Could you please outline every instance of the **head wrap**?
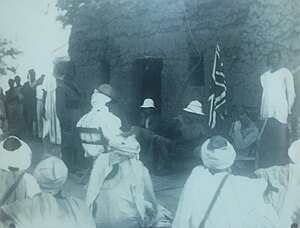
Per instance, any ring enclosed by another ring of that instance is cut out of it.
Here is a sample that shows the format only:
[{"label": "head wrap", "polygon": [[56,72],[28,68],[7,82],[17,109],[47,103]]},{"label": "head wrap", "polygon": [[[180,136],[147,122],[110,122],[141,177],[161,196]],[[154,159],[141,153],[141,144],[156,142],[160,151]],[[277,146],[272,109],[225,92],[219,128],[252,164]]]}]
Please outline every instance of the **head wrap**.
[{"label": "head wrap", "polygon": [[293,163],[297,165],[300,165],[300,139],[298,139],[298,140],[292,143],[288,151],[288,154]]},{"label": "head wrap", "polygon": [[214,136],[204,142],[201,148],[201,157],[203,161],[205,167],[209,168],[210,169],[215,169],[220,170],[225,169],[231,167],[234,162],[236,155],[236,153],[233,147],[226,139],[221,136]]},{"label": "head wrap", "polygon": [[0,169],[8,171],[11,169],[9,168],[14,168],[20,170],[27,170],[31,164],[31,162],[32,152],[30,148],[25,142],[14,136],[11,136],[1,142],[0,143]]},{"label": "head wrap", "polygon": [[105,105],[112,100],[111,99],[111,98],[107,96],[102,93],[101,94],[98,90],[94,90],[94,94],[93,92],[91,99],[91,104],[93,108],[98,109],[98,108],[100,109],[107,106]]},{"label": "head wrap", "polygon": [[55,157],[49,157],[49,158],[42,160],[36,167],[33,174],[39,184],[41,188],[42,189],[54,194],[61,190],[67,178],[68,172],[68,170],[66,166],[63,161]]}]

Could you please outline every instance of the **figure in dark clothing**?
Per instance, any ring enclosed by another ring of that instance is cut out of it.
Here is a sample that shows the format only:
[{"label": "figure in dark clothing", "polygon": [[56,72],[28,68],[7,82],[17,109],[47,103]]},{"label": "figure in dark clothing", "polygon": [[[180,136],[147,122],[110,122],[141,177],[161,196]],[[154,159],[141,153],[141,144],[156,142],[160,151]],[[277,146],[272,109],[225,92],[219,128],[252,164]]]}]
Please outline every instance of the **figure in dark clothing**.
[{"label": "figure in dark clothing", "polygon": [[21,93],[23,96],[23,113],[25,120],[27,135],[32,138],[36,132],[36,78],[35,80],[36,74],[35,72],[32,68],[28,73],[28,81],[23,85],[21,89]]},{"label": "figure in dark clothing", "polygon": [[72,82],[75,76],[75,65],[70,61],[62,61],[56,64],[55,70],[55,74],[57,77],[56,99],[56,103],[57,115],[60,122],[62,142],[61,145],[62,159],[67,166],[70,172],[74,172],[74,164],[78,158],[80,145],[79,144],[79,138],[78,134],[76,130],[76,124],[81,117],[80,106],[80,97],[79,93],[77,89]]},{"label": "figure in dark clothing", "polygon": [[6,115],[8,127],[8,135],[14,135],[20,137],[24,129],[24,120],[22,112],[22,106],[20,98],[20,90],[15,88],[14,86],[14,82],[15,83],[13,79],[9,79],[8,83],[9,85],[9,90],[5,92],[6,96],[5,101],[5,105]]},{"label": "figure in dark clothing", "polygon": [[131,131],[136,134],[136,138],[140,144],[141,148],[140,159],[144,162],[147,167],[151,169],[151,164],[150,164],[153,160],[153,155],[151,152],[151,144],[152,140],[155,135],[160,135],[161,126],[160,128],[161,121],[160,116],[161,115],[156,114],[155,111],[155,107],[153,99],[147,98],[140,107],[142,111],[140,121],[138,126],[133,126],[131,127]]}]

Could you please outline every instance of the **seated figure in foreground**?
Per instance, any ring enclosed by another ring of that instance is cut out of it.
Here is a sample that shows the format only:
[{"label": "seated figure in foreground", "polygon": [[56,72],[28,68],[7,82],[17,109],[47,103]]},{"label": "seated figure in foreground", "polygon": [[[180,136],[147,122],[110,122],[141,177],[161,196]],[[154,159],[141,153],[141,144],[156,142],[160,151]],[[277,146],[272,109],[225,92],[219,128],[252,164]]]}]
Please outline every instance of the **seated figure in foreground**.
[{"label": "seated figure in foreground", "polygon": [[[82,117],[76,126],[80,128],[97,128],[102,130],[102,134],[96,133],[81,133],[81,139],[88,143],[82,143],[86,156],[90,156],[94,158],[94,162],[89,181],[86,190],[86,202],[93,212],[97,227],[117,228],[152,227],[160,226],[163,222],[165,228],[172,225],[166,217],[170,217],[169,212],[158,204],[154,194],[151,180],[148,171],[139,160],[140,145],[135,138],[134,134],[130,132],[122,132],[121,127],[121,120],[116,116],[110,112],[107,106],[113,99],[113,89],[110,85],[102,84],[93,94],[91,99],[92,109],[89,113]],[[98,145],[92,143],[97,141],[103,141]]]},{"label": "seated figure in foreground", "polygon": [[299,225],[300,223],[300,163],[300,140],[296,140],[289,148],[288,152],[291,162],[284,166],[275,166],[263,169],[259,169],[255,172],[257,176],[265,178],[269,183],[270,186],[272,186],[273,191],[269,191],[267,198],[272,204],[278,213],[280,218],[281,226],[279,227],[290,227],[294,223]]},{"label": "seated figure in foreground", "polygon": [[[278,219],[277,215],[271,205],[265,204],[263,195],[267,187],[267,182],[262,179],[250,179],[246,177],[230,175],[230,169],[235,159],[236,154],[234,149],[230,143],[224,138],[220,136],[214,136],[204,142],[202,146],[197,149],[205,165],[194,168],[184,187],[173,224],[173,228],[196,228],[200,227],[213,228],[252,228],[256,227],[273,228],[277,228]],[[207,208],[212,207],[211,211]]]},{"label": "seated figure in foreground", "polygon": [[0,206],[22,199],[31,198],[36,194],[40,192],[40,189],[34,177],[25,171],[31,166],[31,158],[32,154],[31,150],[27,144],[23,141],[14,136],[11,136],[6,139],[0,143]]},{"label": "seated figure in foreground", "polygon": [[40,227],[47,228],[94,228],[96,227],[91,213],[83,201],[74,197],[67,197],[62,194],[62,188],[67,178],[68,171],[66,166],[63,161],[55,157],[49,157],[38,164],[34,171],[34,174],[41,188],[42,192],[36,195],[31,199],[22,200],[0,207],[0,220],[10,220],[11,222],[9,228],[13,223],[16,227],[25,228],[36,228]]}]

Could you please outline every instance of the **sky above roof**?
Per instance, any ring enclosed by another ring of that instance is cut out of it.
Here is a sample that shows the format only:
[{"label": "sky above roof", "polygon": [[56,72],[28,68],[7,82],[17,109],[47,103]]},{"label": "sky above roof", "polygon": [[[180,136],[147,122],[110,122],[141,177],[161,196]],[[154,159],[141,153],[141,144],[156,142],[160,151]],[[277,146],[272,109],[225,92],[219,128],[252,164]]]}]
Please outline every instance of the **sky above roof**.
[{"label": "sky above roof", "polygon": [[[69,33],[70,35],[70,27],[63,29],[61,23],[55,19],[59,13],[55,6],[56,0],[0,0],[0,37],[1,39],[5,38],[13,42],[13,46],[23,52],[15,60],[8,58],[3,59],[8,65],[17,67],[17,73],[25,82],[28,70],[32,68],[35,69],[38,77],[42,74],[51,75],[53,68],[53,60],[57,57],[67,56]],[[7,78],[10,78],[14,76],[12,73],[8,72],[8,76],[4,77],[0,81],[2,87],[7,87],[2,84],[5,77],[6,83],[7,85]]]}]

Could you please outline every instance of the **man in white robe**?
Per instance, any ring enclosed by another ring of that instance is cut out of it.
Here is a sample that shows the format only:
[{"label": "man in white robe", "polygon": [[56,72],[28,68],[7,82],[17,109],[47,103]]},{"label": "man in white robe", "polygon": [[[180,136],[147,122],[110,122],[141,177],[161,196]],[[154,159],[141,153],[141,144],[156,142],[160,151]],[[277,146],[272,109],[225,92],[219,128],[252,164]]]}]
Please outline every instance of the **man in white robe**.
[{"label": "man in white robe", "polygon": [[113,88],[107,84],[102,84],[93,94],[91,99],[92,109],[89,113],[82,117],[77,124],[77,127],[90,128],[101,128],[103,135],[97,134],[81,133],[80,136],[82,140],[89,142],[99,141],[102,136],[107,143],[107,149],[102,145],[95,145],[87,143],[83,143],[83,147],[85,151],[85,155],[93,157],[95,160],[87,188],[86,195],[86,203],[93,211],[96,223],[98,227],[120,228],[151,227],[163,224],[167,227],[171,227],[170,220],[164,217],[170,217],[169,213],[158,204],[154,195],[152,184],[148,171],[138,159],[140,148],[139,144],[132,133],[121,132],[121,120],[116,116],[111,113],[106,105],[113,99]]},{"label": "man in white robe", "polygon": [[5,218],[10,220],[10,224],[14,224],[15,227],[30,228],[36,228],[40,227],[47,228],[94,228],[96,227],[91,213],[83,201],[74,197],[67,197],[62,194],[61,190],[67,178],[68,171],[66,166],[63,161],[55,157],[49,157],[39,163],[34,171],[34,174],[42,190],[40,194],[35,195],[32,199],[21,200],[1,207],[0,210],[0,220]]},{"label": "man in white robe", "polygon": [[290,147],[288,153],[290,158],[292,162],[287,165],[283,166],[275,166],[268,168],[264,169],[260,169],[255,172],[257,176],[262,177],[267,180],[272,187],[273,190],[268,192],[267,198],[272,204],[278,213],[280,217],[281,227],[290,227],[292,223],[300,224],[300,159],[300,140],[296,140]]},{"label": "man in white robe", "polygon": [[[11,136],[1,142],[0,143],[0,203],[4,205],[15,201],[33,197],[36,194],[40,192],[40,188],[35,179],[32,175],[26,172],[31,164],[31,160],[32,154],[31,150],[27,144],[21,140],[14,136]],[[10,190],[9,189],[16,183],[15,189],[11,190],[11,194],[7,195]],[[16,181],[20,178],[20,181]]]},{"label": "man in white robe", "polygon": [[[250,179],[245,177],[230,175],[230,168],[234,162],[236,154],[231,144],[224,138],[219,135],[205,141],[201,148],[197,148],[203,161],[204,165],[194,168],[184,187],[173,224],[173,228],[196,228],[200,227],[211,228],[252,228],[256,227],[273,228],[277,227],[277,216],[272,206],[264,203],[263,194],[267,187],[267,183],[262,179]],[[223,178],[229,175],[218,195],[209,215],[205,215]],[[199,226],[201,222],[205,226]]]},{"label": "man in white robe", "polygon": [[272,50],[269,55],[268,60],[270,70],[264,73],[260,78],[263,91],[261,102],[261,119],[265,119],[266,123],[260,142],[259,157],[259,168],[265,168],[276,165],[284,165],[288,163],[288,157],[287,153],[289,140],[288,139],[288,123],[290,119],[291,112],[295,98],[295,93],[293,77],[292,73],[286,68],[282,67],[281,60],[281,52],[278,50]]}]

